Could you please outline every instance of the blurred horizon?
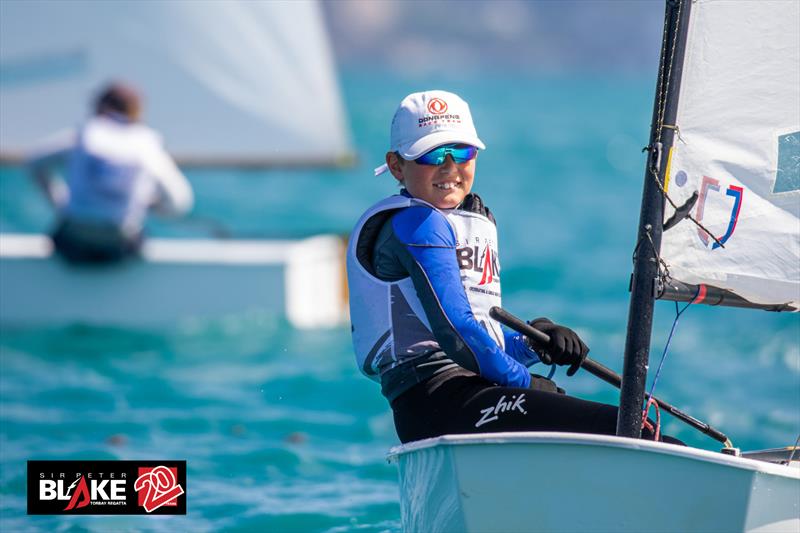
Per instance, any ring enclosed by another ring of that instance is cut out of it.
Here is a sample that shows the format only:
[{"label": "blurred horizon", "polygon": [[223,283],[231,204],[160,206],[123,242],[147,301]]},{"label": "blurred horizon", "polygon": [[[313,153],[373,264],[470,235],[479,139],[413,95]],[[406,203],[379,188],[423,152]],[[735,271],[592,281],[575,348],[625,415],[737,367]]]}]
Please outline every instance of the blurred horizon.
[{"label": "blurred horizon", "polygon": [[443,73],[473,75],[482,71],[510,70],[520,74],[558,75],[572,72],[620,74],[656,73],[663,24],[664,4],[661,0],[566,0],[562,1],[488,0],[423,2],[340,0],[333,2],[321,2],[337,62],[341,68],[357,67],[391,69],[406,75],[434,75]]}]

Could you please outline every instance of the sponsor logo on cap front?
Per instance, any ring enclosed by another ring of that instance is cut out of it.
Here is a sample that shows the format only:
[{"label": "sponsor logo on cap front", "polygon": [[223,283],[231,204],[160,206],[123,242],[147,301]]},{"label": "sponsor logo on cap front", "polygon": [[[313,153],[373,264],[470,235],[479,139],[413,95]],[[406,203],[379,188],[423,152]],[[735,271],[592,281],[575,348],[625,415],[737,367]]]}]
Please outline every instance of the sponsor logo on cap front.
[{"label": "sponsor logo on cap front", "polygon": [[439,98],[432,98],[429,102],[427,106],[428,111],[432,114],[437,115],[443,114],[447,111],[448,107],[447,103],[443,100]]},{"label": "sponsor logo on cap front", "polygon": [[418,119],[418,127],[449,124],[461,124],[461,115],[447,114],[445,115],[438,115],[434,116],[428,115]]},{"label": "sponsor logo on cap front", "polygon": [[427,105],[428,114],[418,118],[418,127],[437,126],[451,124],[461,124],[462,120],[460,114],[447,114],[448,106],[446,102],[439,98],[432,98]]}]

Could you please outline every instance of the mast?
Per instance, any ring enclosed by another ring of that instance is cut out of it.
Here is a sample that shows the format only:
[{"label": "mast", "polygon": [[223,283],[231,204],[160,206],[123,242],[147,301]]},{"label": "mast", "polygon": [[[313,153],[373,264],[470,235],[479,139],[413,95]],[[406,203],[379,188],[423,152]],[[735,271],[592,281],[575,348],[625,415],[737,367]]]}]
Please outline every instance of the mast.
[{"label": "mast", "polygon": [[665,23],[649,144],[633,272],[631,283],[631,292],[617,430],[616,435],[635,438],[641,437],[642,409],[646,382],[656,286],[659,272],[659,257],[663,223],[664,199],[662,192],[670,149],[673,142],[675,122],[691,4],[691,0],[666,0]]}]

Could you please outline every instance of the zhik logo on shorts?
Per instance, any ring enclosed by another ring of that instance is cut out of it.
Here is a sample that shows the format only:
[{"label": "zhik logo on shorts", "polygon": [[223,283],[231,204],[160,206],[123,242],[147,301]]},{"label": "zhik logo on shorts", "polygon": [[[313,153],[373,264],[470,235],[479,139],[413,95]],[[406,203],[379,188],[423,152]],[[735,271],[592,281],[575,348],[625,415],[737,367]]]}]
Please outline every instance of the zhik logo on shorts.
[{"label": "zhik logo on shorts", "polygon": [[496,405],[485,408],[480,411],[482,415],[475,425],[476,428],[499,419],[499,416],[504,413],[516,411],[522,414],[527,414],[527,412],[522,406],[525,402],[525,394],[523,393],[518,396],[512,395],[511,399],[507,401],[505,395],[501,396]]},{"label": "zhik logo on shorts", "polygon": [[28,514],[186,514],[186,461],[28,461],[27,484]]}]

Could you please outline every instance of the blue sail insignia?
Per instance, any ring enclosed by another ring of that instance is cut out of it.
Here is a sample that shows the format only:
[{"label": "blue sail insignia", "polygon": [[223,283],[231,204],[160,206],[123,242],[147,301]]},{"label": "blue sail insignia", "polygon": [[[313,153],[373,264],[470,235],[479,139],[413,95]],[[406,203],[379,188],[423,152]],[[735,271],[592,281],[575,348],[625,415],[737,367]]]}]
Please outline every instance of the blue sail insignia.
[{"label": "blue sail insignia", "polygon": [[794,192],[800,190],[800,131],[782,135],[778,137],[778,160],[776,176],[772,192],[773,194],[778,193]]}]

